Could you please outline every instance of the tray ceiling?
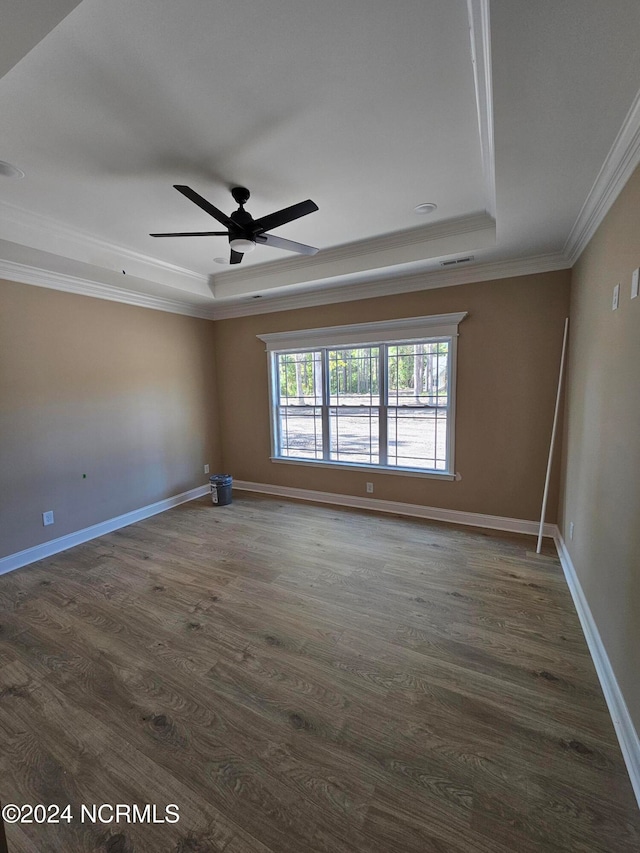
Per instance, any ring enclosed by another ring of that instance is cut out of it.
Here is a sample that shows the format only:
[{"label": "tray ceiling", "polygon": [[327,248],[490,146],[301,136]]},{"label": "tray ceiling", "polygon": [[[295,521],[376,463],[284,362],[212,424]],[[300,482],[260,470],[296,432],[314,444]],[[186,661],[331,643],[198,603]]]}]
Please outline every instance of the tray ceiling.
[{"label": "tray ceiling", "polygon": [[[441,276],[443,259],[472,254],[475,267],[539,258],[541,268],[559,268],[572,260],[567,241],[621,128],[630,122],[640,82],[640,56],[634,41],[640,26],[640,4],[623,0],[608,8],[595,0],[571,0],[562,4],[510,0],[403,0],[399,3],[275,0],[268,4],[206,0],[22,0],[3,20],[0,90],[0,157],[26,172],[23,180],[0,179],[0,269],[22,281],[30,278],[91,283],[119,299],[131,293],[158,300],[157,307],[216,315],[261,294],[267,300],[308,293],[361,293],[365,283]],[[173,189],[173,183],[187,184],[228,214],[236,208],[228,189],[239,183],[252,190],[247,208],[255,218],[310,197],[321,210],[274,231],[280,236],[319,247],[319,254],[308,257],[260,246],[237,267],[220,266],[213,259],[229,255],[225,237],[152,239],[148,232],[216,230],[217,223]],[[420,218],[413,210],[421,202],[436,202],[436,214]]]}]

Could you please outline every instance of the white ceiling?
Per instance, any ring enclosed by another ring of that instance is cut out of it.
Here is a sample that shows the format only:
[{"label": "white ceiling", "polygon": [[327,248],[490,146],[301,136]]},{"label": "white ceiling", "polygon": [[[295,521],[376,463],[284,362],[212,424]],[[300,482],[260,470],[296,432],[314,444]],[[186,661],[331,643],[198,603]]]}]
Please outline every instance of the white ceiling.
[{"label": "white ceiling", "polygon": [[[439,266],[443,259],[474,255],[464,275],[479,278],[501,269],[530,271],[570,266],[594,218],[587,215],[615,193],[616,159],[635,166],[640,78],[640,4],[635,0],[491,0],[361,0],[317,2],[234,0],[19,0],[5,13],[0,41],[0,157],[27,173],[23,180],[0,179],[0,274],[20,280],[212,316],[281,307],[295,299],[344,299],[394,286],[414,289],[458,280]],[[218,223],[172,188],[172,184],[187,184],[228,214],[236,207],[228,188],[241,183],[252,191],[247,207],[255,218],[310,197],[320,210],[273,232],[320,248],[313,258],[260,246],[237,267],[219,266],[212,259],[229,254],[225,237],[152,239],[148,232],[218,230]],[[435,215],[418,218],[413,207],[429,200],[439,205]]]}]

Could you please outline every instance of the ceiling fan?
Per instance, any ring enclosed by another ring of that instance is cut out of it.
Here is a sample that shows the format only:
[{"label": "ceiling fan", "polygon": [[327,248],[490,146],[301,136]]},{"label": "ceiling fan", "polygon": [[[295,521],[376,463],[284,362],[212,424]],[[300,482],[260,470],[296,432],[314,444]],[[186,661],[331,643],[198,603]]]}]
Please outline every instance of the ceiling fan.
[{"label": "ceiling fan", "polygon": [[231,189],[232,196],[239,205],[238,209],[229,216],[226,215],[188,186],[182,185],[173,185],[177,190],[227,228],[228,231],[157,233],[149,236],[156,237],[228,236],[231,250],[230,264],[240,264],[244,254],[254,250],[256,244],[270,246],[308,255],[314,255],[319,251],[317,248],[282,238],[265,232],[318,210],[318,206],[309,199],[255,220],[243,207],[250,197],[250,191],[243,187],[235,187]]}]

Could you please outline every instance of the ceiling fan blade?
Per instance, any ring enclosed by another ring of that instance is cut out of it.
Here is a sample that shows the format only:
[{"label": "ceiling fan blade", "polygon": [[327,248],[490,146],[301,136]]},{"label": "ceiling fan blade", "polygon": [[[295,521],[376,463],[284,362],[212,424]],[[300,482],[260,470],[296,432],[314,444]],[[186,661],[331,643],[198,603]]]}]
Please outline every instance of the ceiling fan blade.
[{"label": "ceiling fan blade", "polygon": [[260,234],[255,237],[257,243],[287,250],[301,254],[308,255],[314,255],[320,250],[314,247],[289,240],[270,234]]},{"label": "ceiling fan blade", "polygon": [[188,186],[184,185],[174,185],[174,188],[226,227],[235,225],[230,218]]},{"label": "ceiling fan blade", "polygon": [[155,233],[148,235],[154,237],[181,237],[204,236],[228,236],[228,232],[217,231],[215,232],[186,232],[164,233]]},{"label": "ceiling fan blade", "polygon": [[240,264],[243,258],[243,253],[235,251],[231,248],[230,260],[230,264]]},{"label": "ceiling fan blade", "polygon": [[251,225],[251,229],[254,234],[263,233],[316,211],[320,208],[311,200],[309,199],[253,221]]}]

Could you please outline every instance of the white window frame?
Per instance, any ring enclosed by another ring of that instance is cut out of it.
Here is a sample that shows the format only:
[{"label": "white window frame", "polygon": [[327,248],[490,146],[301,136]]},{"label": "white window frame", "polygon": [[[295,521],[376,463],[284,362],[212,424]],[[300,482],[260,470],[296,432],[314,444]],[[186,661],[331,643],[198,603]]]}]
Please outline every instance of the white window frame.
[{"label": "white window frame", "polygon": [[[263,334],[257,336],[266,346],[268,362],[269,397],[270,405],[271,461],[279,463],[320,467],[373,471],[406,476],[415,476],[447,480],[455,480],[455,429],[458,326],[469,312],[454,313],[399,319],[395,320]],[[277,354],[319,349],[401,344],[426,341],[432,342],[449,341],[449,399],[447,423],[447,457],[448,467],[446,471],[328,460],[309,460],[278,456],[277,393]]]}]

